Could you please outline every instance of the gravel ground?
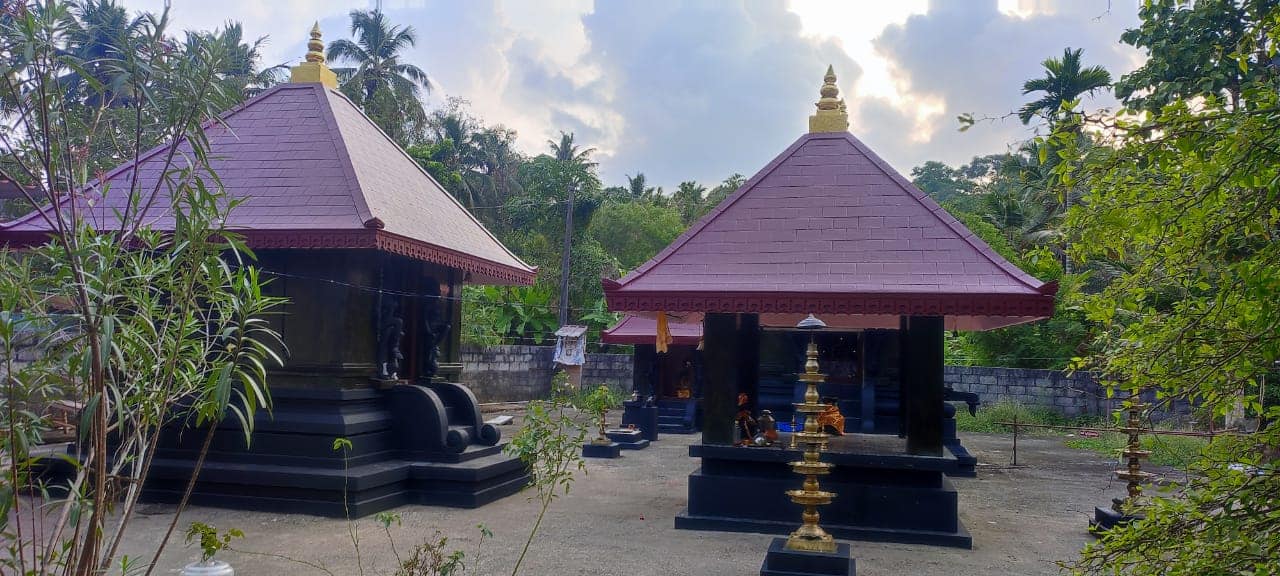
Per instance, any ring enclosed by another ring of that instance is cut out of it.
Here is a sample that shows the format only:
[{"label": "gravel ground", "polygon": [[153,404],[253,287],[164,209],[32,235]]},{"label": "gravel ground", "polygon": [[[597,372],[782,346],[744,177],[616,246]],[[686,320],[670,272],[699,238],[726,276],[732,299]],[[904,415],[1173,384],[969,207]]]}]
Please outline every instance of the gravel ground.
[{"label": "gravel ground", "polygon": [[[1114,464],[1093,453],[1066,448],[1059,437],[1020,438],[1017,467],[1010,466],[1011,436],[966,434],[963,441],[980,460],[978,478],[953,480],[960,492],[960,513],[975,542],[972,551],[913,545],[853,542],[852,549],[861,574],[963,575],[978,574],[1058,574],[1056,561],[1072,559],[1090,538],[1084,528],[1093,508],[1123,494],[1123,485],[1108,478]],[[686,477],[698,464],[687,456],[687,446],[699,438],[695,435],[665,435],[647,450],[626,453],[618,460],[591,460],[569,494],[551,505],[520,573],[534,575],[565,574],[635,576],[681,574],[718,575],[756,574],[772,535],[675,531],[672,519],[686,504]],[[197,521],[244,530],[247,537],[219,557],[232,563],[238,576],[319,575],[318,564],[339,575],[358,574],[347,521],[307,516],[248,512],[195,507],[185,514],[181,526]],[[448,547],[465,550],[470,574],[508,574],[538,513],[537,504],[519,494],[474,510],[410,506],[397,509],[404,522],[390,530],[400,554],[438,533],[449,538]],[[393,574],[394,558],[387,537],[371,517],[357,521],[364,574]],[[172,506],[146,505],[135,520],[124,550],[145,558],[171,518]],[[177,538],[162,559],[169,575],[198,554]],[[481,522],[494,532],[476,554]],[[313,564],[309,566],[263,554],[285,556]],[[515,432],[506,426],[504,437]]]}]

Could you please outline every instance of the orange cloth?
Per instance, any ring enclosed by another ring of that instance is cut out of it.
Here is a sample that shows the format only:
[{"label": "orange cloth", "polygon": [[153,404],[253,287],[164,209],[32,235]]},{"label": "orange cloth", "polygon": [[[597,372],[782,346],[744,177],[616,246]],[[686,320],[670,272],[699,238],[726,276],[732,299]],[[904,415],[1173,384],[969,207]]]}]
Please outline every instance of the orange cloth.
[{"label": "orange cloth", "polygon": [[659,353],[666,353],[668,350],[668,345],[674,341],[670,331],[667,317],[665,312],[658,312],[656,320],[656,351]]},{"label": "orange cloth", "polygon": [[817,415],[817,422],[820,429],[827,427],[832,427],[835,435],[843,435],[845,419],[835,404],[828,404],[825,410]]}]

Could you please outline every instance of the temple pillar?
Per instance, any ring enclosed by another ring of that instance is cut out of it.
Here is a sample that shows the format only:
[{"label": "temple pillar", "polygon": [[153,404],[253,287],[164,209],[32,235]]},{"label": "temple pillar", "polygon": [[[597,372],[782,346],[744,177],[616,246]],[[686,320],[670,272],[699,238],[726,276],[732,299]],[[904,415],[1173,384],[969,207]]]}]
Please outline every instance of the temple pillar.
[{"label": "temple pillar", "polygon": [[[738,314],[738,334],[735,353],[737,365],[737,392],[748,394],[750,401],[749,410],[754,414],[758,413],[759,404],[758,391],[759,385],[760,331],[759,314]],[[737,394],[735,394],[735,417],[737,412],[736,408]]]},{"label": "temple pillar", "polygon": [[703,443],[729,445],[734,442],[734,423],[739,382],[739,369],[746,364],[741,361],[738,348],[740,342],[738,314],[706,313],[703,322],[704,361],[706,384],[703,390]]},{"label": "temple pillar", "polygon": [[909,416],[908,407],[908,398],[910,394],[910,387],[907,382],[914,381],[913,370],[915,366],[911,361],[911,357],[907,352],[908,348],[909,317],[901,315],[899,329],[897,335],[897,357],[898,368],[897,372],[898,384],[898,435],[901,439],[907,436],[907,424]]},{"label": "temple pillar", "polygon": [[944,324],[942,316],[913,316],[905,319],[903,358],[902,390],[904,394],[907,449],[910,454],[938,456],[943,454],[943,343]]},{"label": "temple pillar", "polygon": [[461,361],[462,307],[461,299],[464,274],[458,270],[450,270],[447,274],[448,291],[442,304],[443,311],[442,315],[449,323],[450,329],[445,338],[440,344],[439,373],[443,380],[450,382],[460,382],[463,366]]},{"label": "temple pillar", "polygon": [[656,382],[656,371],[657,357],[656,346],[652,344],[639,344],[634,346],[633,357],[633,390],[643,401],[650,396],[658,397]]}]

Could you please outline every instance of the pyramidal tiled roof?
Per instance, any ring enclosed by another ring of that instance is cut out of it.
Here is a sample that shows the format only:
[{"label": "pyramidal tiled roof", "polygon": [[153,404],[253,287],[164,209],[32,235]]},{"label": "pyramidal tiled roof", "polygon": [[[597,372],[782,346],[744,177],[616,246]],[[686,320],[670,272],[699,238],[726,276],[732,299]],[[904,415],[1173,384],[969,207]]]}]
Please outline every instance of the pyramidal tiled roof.
[{"label": "pyramidal tiled roof", "polygon": [[[376,249],[465,270],[479,283],[532,283],[536,271],[513,254],[340,92],[316,83],[280,84],[222,115],[222,123],[208,126],[210,168],[217,174],[229,195],[247,199],[231,213],[227,223],[256,248],[336,249]],[[130,162],[105,174],[95,189],[109,191],[87,210],[92,225],[106,230],[118,225],[113,211],[124,207],[135,164]],[[0,241],[41,241],[48,228],[36,213],[0,226]],[[137,164],[142,190],[150,190],[160,176],[167,148],[163,146],[145,153]],[[144,217],[157,230],[173,226],[168,201],[160,200]]]},{"label": "pyramidal tiled roof", "polygon": [[769,314],[841,314],[875,316],[928,315],[947,316],[949,329],[987,329],[1051,316],[1056,285],[1040,282],[1005,260],[847,131],[807,133],[654,258],[617,281],[603,281],[610,310],[649,312],[739,312]]}]

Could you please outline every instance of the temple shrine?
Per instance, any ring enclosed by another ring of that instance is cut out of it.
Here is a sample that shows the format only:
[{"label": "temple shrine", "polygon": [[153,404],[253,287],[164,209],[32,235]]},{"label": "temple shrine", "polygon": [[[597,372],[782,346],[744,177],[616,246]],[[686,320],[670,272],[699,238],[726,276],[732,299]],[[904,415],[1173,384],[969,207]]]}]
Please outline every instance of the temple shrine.
[{"label": "temple shrine", "polygon": [[[522,462],[503,453],[498,429],[482,420],[474,394],[460,383],[460,289],[463,284],[532,284],[536,271],[508,250],[337,89],[336,75],[325,65],[320,31],[313,27],[305,62],[293,69],[290,83],[280,84],[230,110],[207,127],[209,169],[218,175],[229,197],[246,199],[227,220],[257,254],[271,293],[289,298],[282,313],[271,318],[287,347],[284,367],[268,373],[274,404],[272,413],[260,412],[250,447],[236,422],[226,421],[215,437],[192,498],[196,504],[341,516],[360,516],[407,503],[474,507],[521,490],[530,479]],[[182,493],[198,450],[192,435],[175,430],[163,440],[148,480],[146,498],[173,500]],[[125,190],[136,171],[144,189],[154,186],[163,162],[161,146],[103,175],[96,189]],[[49,231],[35,214],[0,226],[0,242],[16,246],[45,242]],[[109,192],[87,211],[89,224],[101,230],[119,229],[114,214],[127,200]],[[168,201],[157,201],[143,219],[157,231],[173,224]],[[336,437],[351,441],[345,454],[332,447]]]},{"label": "temple shrine", "polygon": [[1047,318],[1053,313],[1056,284],[1040,282],[1002,258],[848,131],[848,116],[829,68],[807,132],[662,252],[618,281],[603,280],[609,309],[674,323],[701,323],[701,442],[689,448],[702,465],[688,477],[688,508],[676,518],[676,528],[786,534],[797,526],[800,509],[784,494],[802,483],[787,465],[801,457],[784,432],[773,447],[742,447],[738,424],[741,413],[796,403],[796,378],[809,338],[789,329],[812,313],[826,326],[813,332],[825,374],[820,396],[844,412],[844,435],[832,438],[821,458],[835,466],[821,485],[838,496],[822,511],[822,526],[838,538],[971,547],[971,538],[958,516],[958,494],[947,477],[964,466],[947,442],[943,357],[943,330],[986,330]]}]

